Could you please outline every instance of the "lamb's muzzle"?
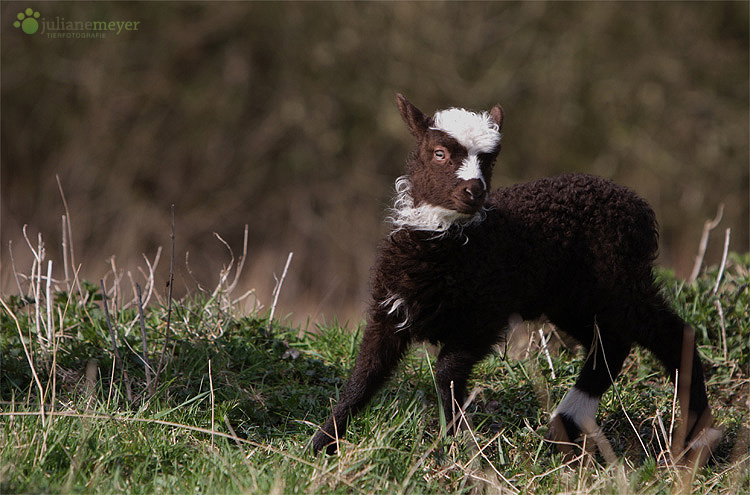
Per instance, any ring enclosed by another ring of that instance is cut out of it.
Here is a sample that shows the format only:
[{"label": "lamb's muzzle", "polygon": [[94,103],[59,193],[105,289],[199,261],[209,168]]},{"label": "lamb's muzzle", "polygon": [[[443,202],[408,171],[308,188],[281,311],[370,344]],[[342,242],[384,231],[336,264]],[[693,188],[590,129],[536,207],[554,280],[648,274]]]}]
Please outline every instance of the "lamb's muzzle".
[{"label": "lamb's muzzle", "polygon": [[454,197],[456,205],[456,210],[462,213],[474,214],[484,206],[486,197],[486,193],[484,185],[482,181],[478,179],[473,179],[464,181],[457,186],[454,192]]}]

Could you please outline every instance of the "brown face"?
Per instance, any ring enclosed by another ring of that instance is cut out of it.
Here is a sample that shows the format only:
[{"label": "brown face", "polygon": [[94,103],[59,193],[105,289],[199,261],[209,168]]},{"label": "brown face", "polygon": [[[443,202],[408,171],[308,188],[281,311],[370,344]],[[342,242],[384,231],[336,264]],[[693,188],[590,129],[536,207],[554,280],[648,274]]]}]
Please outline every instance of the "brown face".
[{"label": "brown face", "polygon": [[484,207],[491,178],[493,165],[498,151],[472,154],[458,141],[443,131],[429,128],[415,153],[417,159],[410,163],[409,172],[415,204],[425,204],[438,206],[464,214],[473,215]]},{"label": "brown face", "polygon": [[403,118],[417,142],[408,162],[408,178],[411,186],[410,193],[416,207],[422,206],[433,215],[436,211],[447,210],[446,215],[453,215],[456,219],[474,216],[484,207],[491,178],[493,165],[500,148],[500,129],[502,122],[502,110],[498,105],[489,112],[479,114],[455,108],[437,112],[433,118],[428,118],[405,98],[399,94],[398,103]]}]

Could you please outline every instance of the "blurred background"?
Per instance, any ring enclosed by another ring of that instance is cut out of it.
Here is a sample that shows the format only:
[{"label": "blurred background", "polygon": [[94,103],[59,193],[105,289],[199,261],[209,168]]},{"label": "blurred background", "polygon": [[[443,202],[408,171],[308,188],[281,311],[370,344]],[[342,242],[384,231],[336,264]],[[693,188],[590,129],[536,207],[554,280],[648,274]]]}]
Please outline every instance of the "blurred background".
[{"label": "blurred background", "polygon": [[[289,252],[294,252],[276,314],[295,324],[329,319],[358,323],[368,299],[367,280],[378,239],[388,230],[383,220],[412,142],[395,107],[394,94],[401,91],[426,113],[452,106],[484,110],[500,102],[506,111],[503,145],[493,180],[495,188],[562,172],[580,171],[601,175],[633,188],[653,205],[661,226],[660,264],[687,278],[691,271],[704,223],[724,204],[723,220],[709,241],[706,262],[719,263],[726,228],[732,228],[731,249],[748,251],[749,113],[748,2],[502,2],[498,3],[156,2],[24,2],[1,3],[1,143],[0,278],[3,293],[16,293],[9,243],[17,272],[30,273],[32,258],[21,231],[24,224],[33,242],[41,232],[57,278],[62,278],[61,217],[65,212],[56,180],[58,176],[69,207],[75,254],[83,278],[96,282],[113,267],[142,281],[143,253],[152,261],[160,245],[163,250],[156,277],[159,290],[168,278],[171,204],[175,205],[176,257],[176,296],[214,286],[231,256],[214,231],[232,247],[236,259],[242,252],[244,224],[249,228],[247,261],[236,293],[255,288],[258,303],[269,309],[275,276],[280,276]],[[49,37],[44,25],[57,21],[138,21],[137,30],[107,31],[105,38]],[[12,24],[28,7],[39,13],[40,30],[30,35]]]}]

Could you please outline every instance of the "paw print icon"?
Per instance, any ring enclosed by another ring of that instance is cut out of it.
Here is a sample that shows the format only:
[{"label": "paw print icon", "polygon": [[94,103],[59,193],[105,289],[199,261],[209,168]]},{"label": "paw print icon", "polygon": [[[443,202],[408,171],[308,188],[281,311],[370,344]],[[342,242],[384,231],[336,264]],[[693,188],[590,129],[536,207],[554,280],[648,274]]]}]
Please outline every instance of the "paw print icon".
[{"label": "paw print icon", "polygon": [[36,20],[40,17],[40,13],[35,11],[31,8],[28,8],[23,12],[18,13],[17,20],[12,24],[17,28],[21,28],[24,33],[31,35],[36,33],[39,28],[39,22]]}]

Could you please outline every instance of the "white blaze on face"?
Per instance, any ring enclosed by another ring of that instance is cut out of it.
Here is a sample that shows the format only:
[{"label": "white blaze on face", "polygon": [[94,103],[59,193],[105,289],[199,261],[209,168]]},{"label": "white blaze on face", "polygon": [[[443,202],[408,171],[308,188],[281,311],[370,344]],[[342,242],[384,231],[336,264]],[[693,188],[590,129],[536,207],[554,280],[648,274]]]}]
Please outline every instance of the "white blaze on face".
[{"label": "white blaze on face", "polygon": [[484,179],[480,166],[478,156],[474,154],[470,154],[462,163],[461,167],[456,171],[456,175],[463,180],[478,179],[483,183],[485,190],[487,189],[487,185]]},{"label": "white blaze on face", "polygon": [[479,179],[487,186],[481,170],[478,155],[484,153],[489,153],[495,150],[500,141],[501,137],[498,126],[487,112],[477,113],[457,108],[452,108],[435,113],[433,118],[434,124],[432,128],[446,133],[458,141],[468,151],[468,155],[456,173],[458,177],[464,180]]}]

